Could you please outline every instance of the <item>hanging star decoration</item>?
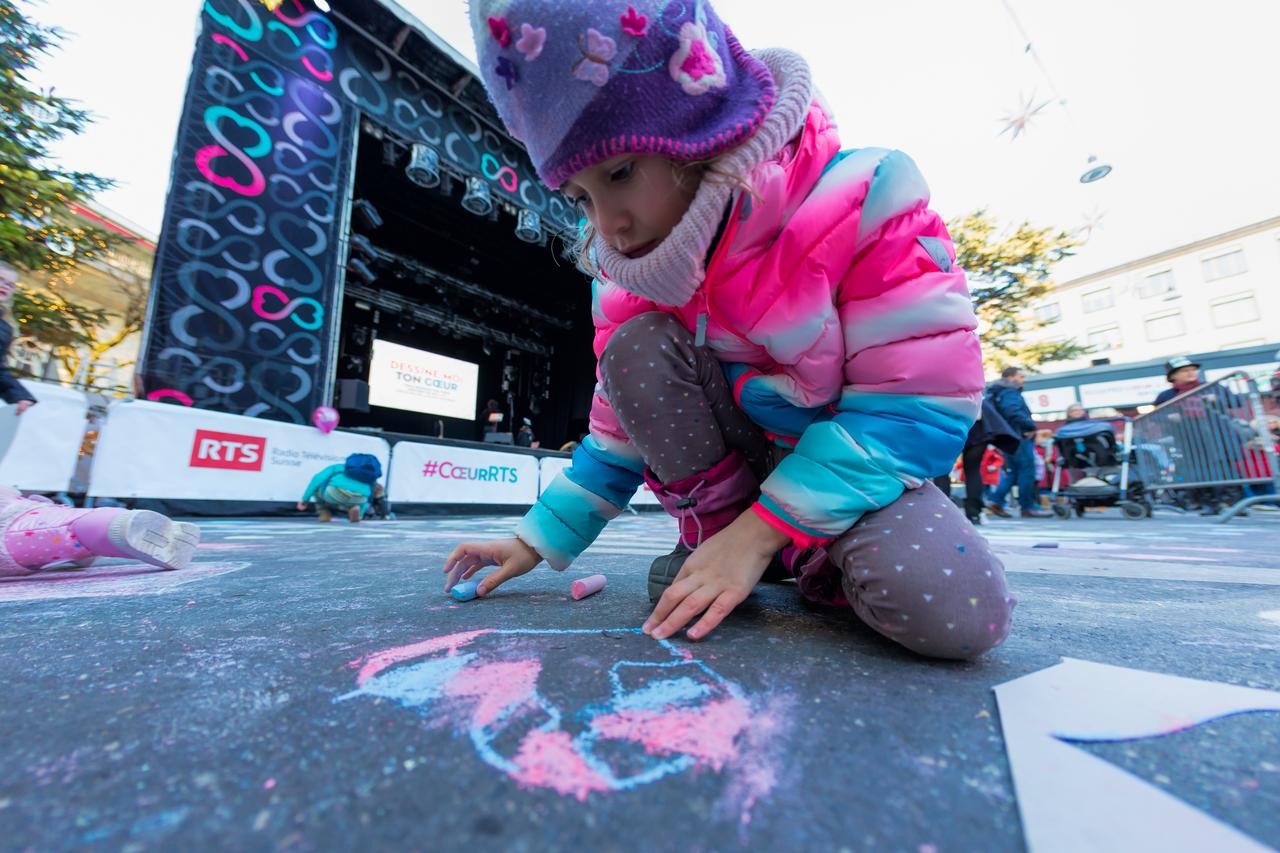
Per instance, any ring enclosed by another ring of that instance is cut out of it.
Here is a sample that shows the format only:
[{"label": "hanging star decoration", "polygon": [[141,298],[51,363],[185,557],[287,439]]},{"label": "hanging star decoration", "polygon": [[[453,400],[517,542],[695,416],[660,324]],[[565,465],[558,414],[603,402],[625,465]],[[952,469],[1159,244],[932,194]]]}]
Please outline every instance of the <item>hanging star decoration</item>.
[{"label": "hanging star decoration", "polygon": [[1012,132],[1011,141],[1016,140],[1019,135],[1026,132],[1031,121],[1043,110],[1053,102],[1048,99],[1037,104],[1034,91],[1031,96],[1024,99],[1018,110],[1001,118],[1005,125],[998,135],[1002,135],[1008,132]]},{"label": "hanging star decoration", "polygon": [[1088,242],[1093,232],[1101,227],[1101,222],[1106,215],[1106,212],[1096,207],[1092,210],[1083,214],[1081,226],[1076,230],[1076,234],[1084,241]]}]

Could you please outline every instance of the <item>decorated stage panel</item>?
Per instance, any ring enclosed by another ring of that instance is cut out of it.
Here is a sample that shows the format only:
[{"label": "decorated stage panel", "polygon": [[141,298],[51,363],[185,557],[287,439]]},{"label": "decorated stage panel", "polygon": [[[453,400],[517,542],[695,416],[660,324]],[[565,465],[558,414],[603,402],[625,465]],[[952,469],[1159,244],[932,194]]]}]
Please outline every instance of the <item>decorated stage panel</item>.
[{"label": "decorated stage panel", "polygon": [[[441,594],[440,565],[457,540],[506,534],[512,517],[438,518],[362,524],[243,520],[206,522],[200,556],[189,570],[164,573],[118,559],[87,569],[0,581],[0,676],[10,688],[0,715],[8,746],[0,755],[0,828],[18,849],[223,847],[233,849],[467,848],[538,849],[1008,849],[1107,849],[1107,838],[1171,848],[1258,849],[1280,846],[1280,563],[1265,545],[1270,516],[1219,528],[1181,517],[1139,524],[1105,516],[1063,523],[987,525],[1020,601],[1010,641],[980,662],[923,662],[857,624],[847,611],[807,607],[789,584],[764,585],[705,643],[643,637],[647,564],[675,538],[669,518],[623,515],[565,575],[542,567],[484,600],[461,603]],[[579,602],[570,598],[570,581],[597,572],[610,576],[606,589]]]}]

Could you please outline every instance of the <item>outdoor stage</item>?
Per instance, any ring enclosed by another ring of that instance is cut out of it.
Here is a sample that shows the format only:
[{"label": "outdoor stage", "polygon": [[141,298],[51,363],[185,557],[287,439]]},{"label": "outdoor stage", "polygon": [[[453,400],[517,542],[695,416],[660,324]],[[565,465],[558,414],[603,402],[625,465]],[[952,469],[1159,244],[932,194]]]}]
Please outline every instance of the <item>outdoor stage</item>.
[{"label": "outdoor stage", "polygon": [[[470,63],[394,2],[369,2],[320,11],[297,0],[272,7],[238,0],[209,0],[203,7],[175,151],[137,376],[141,400],[304,425],[320,405],[341,408],[345,426],[479,441],[486,401],[496,400],[505,416],[500,432],[514,432],[526,417],[544,445],[554,449],[585,432],[594,386],[590,282],[562,253],[577,232],[579,214],[572,204],[540,183],[523,149],[504,129]],[[426,377],[429,387],[403,382],[405,376]]]}]

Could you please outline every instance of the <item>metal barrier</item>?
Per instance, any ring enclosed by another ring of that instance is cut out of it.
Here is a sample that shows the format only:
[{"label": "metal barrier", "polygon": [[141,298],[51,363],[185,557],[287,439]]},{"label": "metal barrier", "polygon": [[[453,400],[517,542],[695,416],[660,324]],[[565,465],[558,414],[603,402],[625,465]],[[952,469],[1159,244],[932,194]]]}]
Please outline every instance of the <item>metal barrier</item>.
[{"label": "metal barrier", "polygon": [[1131,455],[1134,471],[1148,492],[1198,490],[1196,497],[1218,504],[1224,491],[1239,488],[1243,493],[1218,520],[1224,523],[1254,503],[1280,503],[1280,463],[1277,456],[1274,428],[1278,418],[1267,413],[1255,382],[1242,371],[1195,388],[1134,419]]}]

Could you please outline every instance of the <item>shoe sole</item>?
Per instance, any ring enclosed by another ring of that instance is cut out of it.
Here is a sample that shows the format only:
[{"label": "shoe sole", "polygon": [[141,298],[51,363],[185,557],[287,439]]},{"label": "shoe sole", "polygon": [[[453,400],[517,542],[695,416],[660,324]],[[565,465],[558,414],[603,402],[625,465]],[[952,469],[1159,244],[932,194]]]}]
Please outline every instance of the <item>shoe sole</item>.
[{"label": "shoe sole", "polygon": [[656,603],[667,589],[674,581],[685,561],[691,552],[679,550],[655,559],[651,565],[648,580],[648,592],[651,603]]},{"label": "shoe sole", "polygon": [[112,543],[123,552],[152,565],[168,570],[184,569],[192,561],[200,540],[200,530],[195,524],[175,522],[157,512],[139,510],[123,514],[113,521],[109,534]]}]

